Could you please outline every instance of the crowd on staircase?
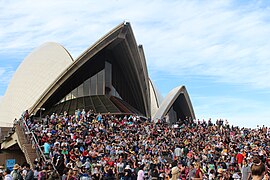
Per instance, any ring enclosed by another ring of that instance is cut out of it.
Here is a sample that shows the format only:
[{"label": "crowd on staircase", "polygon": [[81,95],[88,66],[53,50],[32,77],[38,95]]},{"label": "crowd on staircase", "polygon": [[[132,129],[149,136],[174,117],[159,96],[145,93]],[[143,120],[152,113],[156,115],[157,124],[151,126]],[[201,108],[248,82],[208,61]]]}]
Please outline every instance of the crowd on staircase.
[{"label": "crowd on staircase", "polygon": [[[55,113],[47,116],[41,120],[32,118],[27,115],[24,116],[27,126],[34,134],[38,140],[38,144],[42,149],[46,160],[38,159],[34,162],[35,166],[33,170],[28,169],[24,171],[28,166],[23,165],[15,167],[22,178],[26,179],[27,172],[32,171],[31,175],[33,179],[40,179],[86,180],[91,179],[95,180],[104,179],[136,180],[151,179],[156,180],[171,179],[175,180],[180,179],[207,179],[211,180],[218,179],[242,179],[244,180],[261,178],[268,179],[270,164],[270,140],[269,142],[270,131],[269,127],[259,127],[255,129],[235,127],[230,125],[226,120],[217,120],[214,122],[210,119],[206,121],[200,120],[184,119],[174,124],[170,124],[162,120],[154,123],[151,120],[143,119],[135,115],[126,116],[128,115],[96,114],[91,111],[77,110],[74,114],[70,114],[64,113],[59,115]],[[14,175],[13,171],[10,176]]]}]

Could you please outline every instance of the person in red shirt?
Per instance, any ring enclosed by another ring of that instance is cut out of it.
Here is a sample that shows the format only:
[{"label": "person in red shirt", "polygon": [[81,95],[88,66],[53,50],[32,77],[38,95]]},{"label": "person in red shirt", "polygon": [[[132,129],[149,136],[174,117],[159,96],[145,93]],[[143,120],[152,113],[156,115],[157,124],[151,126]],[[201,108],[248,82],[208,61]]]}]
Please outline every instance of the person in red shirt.
[{"label": "person in red shirt", "polygon": [[238,152],[237,156],[236,154],[236,158],[239,168],[240,169],[241,169],[243,160],[244,159],[244,155],[242,153],[243,150],[240,151],[242,152]]},{"label": "person in red shirt", "polygon": [[196,162],[194,165],[194,166],[196,169],[195,177],[191,179],[196,180],[202,180],[203,178],[203,174],[200,167],[200,163]]}]

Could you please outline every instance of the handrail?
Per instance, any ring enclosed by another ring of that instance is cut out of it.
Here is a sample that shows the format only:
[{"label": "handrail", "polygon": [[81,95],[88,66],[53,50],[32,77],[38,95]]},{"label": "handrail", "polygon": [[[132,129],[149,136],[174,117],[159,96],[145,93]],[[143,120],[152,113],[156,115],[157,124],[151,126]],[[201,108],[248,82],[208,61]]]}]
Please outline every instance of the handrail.
[{"label": "handrail", "polygon": [[[43,161],[46,162],[50,162],[54,170],[58,173],[57,169],[56,168],[53,163],[54,162],[52,162],[46,158],[40,146],[39,145],[34,133],[31,131],[30,130],[26,122],[23,118],[19,119],[23,122],[24,127],[26,127],[26,131],[28,131],[24,134],[28,133],[26,134],[31,134],[32,136],[32,138],[34,141],[35,148],[36,147],[38,148],[38,152],[37,152],[39,156],[40,157],[42,157]],[[30,143],[33,145],[31,141]],[[29,141],[28,138],[27,140]],[[37,149],[35,150],[37,151]],[[20,125],[21,127],[21,124]]]},{"label": "handrail", "polygon": [[27,131],[31,133],[32,137],[34,140],[35,144],[38,148],[40,152],[40,153],[44,160],[46,160],[46,158],[44,154],[39,145],[34,133],[31,131],[30,131],[28,126],[25,121],[26,120],[23,120],[26,127],[27,127]]},{"label": "handrail", "polygon": [[[27,135],[31,134],[31,137],[34,138],[35,144],[39,147],[39,151],[41,152],[38,152],[40,157],[40,154],[45,162],[46,159],[45,156],[42,151],[39,145],[38,144],[36,139],[33,133],[33,132],[30,131],[29,128],[24,119],[20,119],[23,124],[19,124],[21,125],[19,126],[23,127],[21,126],[24,125],[25,129],[24,130],[25,134],[27,138],[28,143],[30,138],[28,137],[27,136]],[[31,141],[30,143],[32,144]]]}]

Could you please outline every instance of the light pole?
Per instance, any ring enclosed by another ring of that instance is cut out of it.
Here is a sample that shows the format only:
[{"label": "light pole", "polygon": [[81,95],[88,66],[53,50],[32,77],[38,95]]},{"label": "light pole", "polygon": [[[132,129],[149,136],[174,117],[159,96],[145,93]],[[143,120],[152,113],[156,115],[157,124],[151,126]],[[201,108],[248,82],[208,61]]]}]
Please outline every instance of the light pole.
[{"label": "light pole", "polygon": [[40,121],[41,123],[42,112],[43,110],[44,112],[45,108],[41,108],[43,107],[39,108],[40,114]]}]

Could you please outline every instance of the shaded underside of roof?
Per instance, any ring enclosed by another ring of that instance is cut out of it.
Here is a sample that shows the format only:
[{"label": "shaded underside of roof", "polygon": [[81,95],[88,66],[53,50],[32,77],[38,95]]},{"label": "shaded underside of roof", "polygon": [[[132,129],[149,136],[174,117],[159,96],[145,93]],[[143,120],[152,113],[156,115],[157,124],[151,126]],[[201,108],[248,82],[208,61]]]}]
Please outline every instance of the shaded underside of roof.
[{"label": "shaded underside of roof", "polygon": [[120,76],[127,83],[124,85],[116,84],[113,77],[113,84],[121,96],[121,91],[126,91],[129,93],[127,98],[120,96],[128,103],[139,110],[143,115],[148,116],[150,115],[150,100],[148,78],[147,70],[145,60],[139,52],[131,27],[129,23],[123,23],[110,32],[82,54],[54,83],[43,95],[43,97],[38,101],[36,103],[31,110],[32,112],[41,107],[50,107],[58,102],[67,94],[86,80],[101,70],[104,66],[105,60],[111,62],[114,70],[112,76]]},{"label": "shaded underside of roof", "polygon": [[179,87],[177,87],[170,91],[166,97],[165,97],[156,113],[153,118],[156,121],[158,119],[164,118],[171,108],[175,109],[174,110],[177,114],[178,118],[181,118],[182,120],[187,117],[190,118],[195,119],[195,116],[193,108],[187,91],[184,85]]},{"label": "shaded underside of roof", "polygon": [[38,114],[37,116],[41,115],[43,116],[50,115],[53,113],[57,113],[58,115],[63,114],[64,114],[65,111],[70,115],[74,114],[76,110],[81,109],[79,110],[83,110],[83,109],[87,112],[91,110],[91,112],[95,113],[108,114],[106,113],[117,114],[140,114],[140,112],[124,101],[118,98],[113,96],[109,97],[105,95],[97,95],[93,96],[87,96],[74,99],[63,102],[53,106],[53,107],[47,110],[42,114]]}]

